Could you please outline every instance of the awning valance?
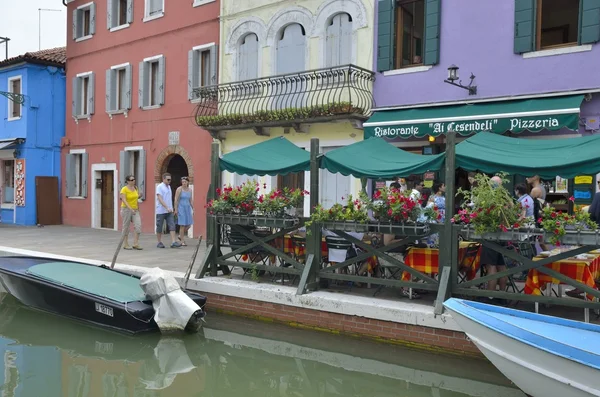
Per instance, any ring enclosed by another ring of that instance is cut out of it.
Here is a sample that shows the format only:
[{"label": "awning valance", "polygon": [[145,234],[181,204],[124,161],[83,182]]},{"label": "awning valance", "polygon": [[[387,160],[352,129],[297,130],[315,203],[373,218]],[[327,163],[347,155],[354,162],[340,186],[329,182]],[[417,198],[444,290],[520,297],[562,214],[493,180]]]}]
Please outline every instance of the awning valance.
[{"label": "awning valance", "polygon": [[378,179],[387,179],[395,177],[401,177],[424,173],[428,171],[438,171],[444,164],[444,154],[434,155],[420,155],[404,151],[380,139],[369,139],[336,149],[326,153],[321,157],[320,168],[326,169],[332,173],[340,173],[344,175],[352,175],[359,178],[364,177]]},{"label": "awning valance", "polygon": [[285,175],[292,172],[309,171],[310,167],[310,152],[300,148],[283,137],[278,137],[223,155],[219,162],[221,171],[222,170],[242,175]]},{"label": "awning valance", "polygon": [[7,148],[13,145],[15,145],[20,143],[25,140],[21,138],[11,138],[9,139],[0,139],[0,150]]},{"label": "awning valance", "polygon": [[580,106],[583,99],[583,95],[562,96],[506,101],[482,102],[478,103],[406,109],[377,111],[363,126],[365,139],[373,137],[382,137],[388,140],[396,140],[400,138],[439,136],[450,130],[462,135],[468,135],[479,132],[485,131],[497,133],[503,133],[508,131],[518,133],[525,131],[538,132],[542,130],[556,131],[565,128],[572,130],[578,130]]},{"label": "awning valance", "polygon": [[538,139],[513,138],[485,132],[475,135],[458,144],[456,148],[456,166],[469,171],[479,171],[487,173],[506,172],[510,174],[518,174],[527,176],[538,175],[542,178],[552,179],[558,176],[565,178],[572,178],[578,175],[597,174],[600,170],[600,135],[582,137],[546,140]]}]

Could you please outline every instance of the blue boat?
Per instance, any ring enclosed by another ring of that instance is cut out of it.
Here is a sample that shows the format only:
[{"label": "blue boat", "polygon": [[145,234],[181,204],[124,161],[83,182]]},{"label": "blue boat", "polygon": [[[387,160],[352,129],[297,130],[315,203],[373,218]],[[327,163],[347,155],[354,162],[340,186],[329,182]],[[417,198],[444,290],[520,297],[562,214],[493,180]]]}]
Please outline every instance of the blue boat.
[{"label": "blue boat", "polygon": [[460,299],[451,298],[443,304],[450,311],[453,318],[471,340],[490,361],[509,379],[528,395],[534,397],[558,396],[563,397],[579,397],[600,396],[600,326],[592,324],[543,315]]}]

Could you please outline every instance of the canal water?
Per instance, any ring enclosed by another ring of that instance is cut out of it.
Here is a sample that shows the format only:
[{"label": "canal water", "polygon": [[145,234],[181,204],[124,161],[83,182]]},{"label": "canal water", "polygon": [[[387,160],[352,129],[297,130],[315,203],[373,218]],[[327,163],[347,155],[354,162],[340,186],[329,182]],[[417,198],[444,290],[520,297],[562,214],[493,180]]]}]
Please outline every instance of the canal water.
[{"label": "canal water", "polygon": [[0,395],[4,397],[153,397],[157,396],[182,397],[337,397],[457,397],[467,396],[490,397],[525,397],[522,393],[485,360],[436,354],[327,333],[296,329],[281,325],[209,313],[206,325],[200,334],[168,336],[158,334],[135,336],[121,335],[27,308],[5,293],[0,292]]}]

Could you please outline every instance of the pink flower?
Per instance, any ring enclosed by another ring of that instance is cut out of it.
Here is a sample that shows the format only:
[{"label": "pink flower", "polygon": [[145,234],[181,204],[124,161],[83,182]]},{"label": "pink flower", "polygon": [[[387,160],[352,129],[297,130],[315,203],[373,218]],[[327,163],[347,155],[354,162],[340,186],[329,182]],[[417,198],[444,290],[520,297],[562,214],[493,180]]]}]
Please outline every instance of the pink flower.
[{"label": "pink flower", "polygon": [[506,232],[508,229],[507,230],[506,226],[502,225],[500,225],[500,229],[504,232]]},{"label": "pink flower", "polygon": [[574,202],[575,200],[574,196],[570,196],[572,197],[569,197],[569,201]]}]

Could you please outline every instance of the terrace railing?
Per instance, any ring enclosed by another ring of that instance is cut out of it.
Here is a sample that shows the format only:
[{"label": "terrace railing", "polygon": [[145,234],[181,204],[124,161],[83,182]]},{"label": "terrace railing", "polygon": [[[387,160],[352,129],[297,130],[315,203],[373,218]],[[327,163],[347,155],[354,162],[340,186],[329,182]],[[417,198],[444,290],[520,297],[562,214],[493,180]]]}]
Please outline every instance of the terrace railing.
[{"label": "terrace railing", "polygon": [[252,128],[259,134],[259,127],[278,126],[295,126],[306,121],[327,121],[344,118],[366,120],[371,113],[373,105],[372,85],[375,78],[374,72],[352,65],[326,68],[203,87],[193,90],[193,96],[198,102],[195,112],[195,120],[197,125],[211,131]]}]

